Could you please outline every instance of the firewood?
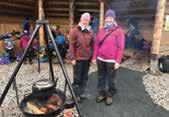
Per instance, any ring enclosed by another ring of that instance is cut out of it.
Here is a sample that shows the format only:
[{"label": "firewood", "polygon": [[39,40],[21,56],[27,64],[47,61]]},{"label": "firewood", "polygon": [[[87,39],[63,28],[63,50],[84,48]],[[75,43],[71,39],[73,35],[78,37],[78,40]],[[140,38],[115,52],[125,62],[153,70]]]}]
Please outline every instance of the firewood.
[{"label": "firewood", "polygon": [[51,111],[55,111],[58,110],[57,106],[52,104],[47,104],[47,108],[53,110]]},{"label": "firewood", "polygon": [[46,114],[43,112],[37,107],[32,103],[31,102],[27,102],[27,108],[33,112],[33,114]]},{"label": "firewood", "polygon": [[72,109],[66,109],[64,112],[64,116],[62,117],[75,117],[74,112],[74,110]]},{"label": "firewood", "polygon": [[45,113],[47,113],[47,108],[45,107],[41,107],[39,108],[40,110],[41,111]]}]

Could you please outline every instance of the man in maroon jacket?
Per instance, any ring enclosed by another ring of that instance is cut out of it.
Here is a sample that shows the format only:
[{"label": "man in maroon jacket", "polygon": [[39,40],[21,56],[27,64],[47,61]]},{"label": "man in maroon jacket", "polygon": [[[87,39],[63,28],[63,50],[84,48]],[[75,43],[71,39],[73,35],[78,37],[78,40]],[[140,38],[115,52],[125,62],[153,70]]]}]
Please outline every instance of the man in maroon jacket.
[{"label": "man in maroon jacket", "polygon": [[75,94],[77,97],[78,101],[80,101],[81,95],[84,94],[84,93],[88,79],[88,74],[90,63],[92,56],[93,51],[92,53],[94,43],[94,39],[93,32],[90,26],[89,27],[90,18],[90,14],[88,13],[83,13],[81,16],[79,24],[74,28],[70,31],[70,38],[69,49],[71,62],[73,66],[73,87]]}]

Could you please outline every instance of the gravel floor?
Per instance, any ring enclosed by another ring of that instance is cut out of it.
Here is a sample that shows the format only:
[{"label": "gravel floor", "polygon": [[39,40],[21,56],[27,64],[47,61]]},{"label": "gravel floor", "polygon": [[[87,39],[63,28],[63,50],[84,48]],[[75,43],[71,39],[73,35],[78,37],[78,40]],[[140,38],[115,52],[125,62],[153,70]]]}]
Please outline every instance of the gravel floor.
[{"label": "gravel floor", "polygon": [[[169,75],[167,74],[163,74],[159,76],[155,76],[150,74],[148,74],[143,77],[143,82],[145,86],[146,90],[149,94],[150,96],[156,104],[160,105],[166,109],[169,110]],[[20,70],[17,76],[16,75],[16,80],[19,92],[19,95],[20,101],[23,97],[23,95],[31,92],[32,83],[40,79],[45,78],[49,78],[49,74],[48,65],[47,63],[42,63],[41,66],[41,71],[40,75],[37,71],[37,64],[35,63],[32,65],[22,65]],[[22,117],[22,114],[17,107],[16,103],[16,99],[15,92],[12,87],[11,87],[3,103],[2,108],[3,111],[2,112],[8,111],[8,113],[4,113],[4,116],[2,117],[11,117],[9,116],[16,117]],[[10,76],[14,69],[17,63],[11,63],[13,64],[5,65],[0,65],[0,95],[1,95],[8,81]],[[63,89],[64,87],[64,78],[62,72],[60,68],[57,64],[54,64],[53,63],[55,76],[59,78],[58,85],[59,89]],[[67,64],[66,63],[66,68],[70,78],[72,78],[72,69],[71,65]],[[92,65],[90,69],[90,73],[96,71],[96,66],[94,66]],[[130,68],[129,65],[128,68]]]},{"label": "gravel floor", "polygon": [[145,86],[146,90],[150,96],[153,100],[153,102],[163,107],[168,110],[169,110],[169,74],[162,74],[158,76],[152,75],[153,74],[148,74],[143,77],[143,82]]}]

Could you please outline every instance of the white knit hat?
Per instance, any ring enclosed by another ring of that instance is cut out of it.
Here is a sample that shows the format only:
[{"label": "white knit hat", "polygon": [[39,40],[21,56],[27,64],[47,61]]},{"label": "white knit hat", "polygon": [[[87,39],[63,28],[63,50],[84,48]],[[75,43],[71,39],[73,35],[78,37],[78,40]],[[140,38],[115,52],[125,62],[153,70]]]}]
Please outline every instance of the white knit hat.
[{"label": "white knit hat", "polygon": [[83,19],[89,19],[90,21],[90,14],[88,13],[84,13],[82,14],[80,19],[82,20]]}]

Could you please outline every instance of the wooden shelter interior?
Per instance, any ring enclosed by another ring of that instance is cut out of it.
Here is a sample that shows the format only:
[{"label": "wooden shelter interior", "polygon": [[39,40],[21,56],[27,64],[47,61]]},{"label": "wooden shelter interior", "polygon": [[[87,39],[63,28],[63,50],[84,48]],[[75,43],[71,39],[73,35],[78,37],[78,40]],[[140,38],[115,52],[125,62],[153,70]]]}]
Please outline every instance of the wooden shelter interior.
[{"label": "wooden shelter interior", "polygon": [[[155,19],[157,8],[157,1],[159,0],[104,0],[104,10],[111,8],[115,10],[116,12],[117,18],[116,18],[119,24],[126,30],[127,30],[128,26],[127,20],[131,17],[135,17],[139,19],[139,25],[140,33],[143,38],[149,42],[153,42],[153,35],[154,31]],[[74,1],[73,7],[74,9],[74,16],[73,20],[75,25],[78,21],[80,16],[83,12],[89,12],[89,13],[97,15],[99,18],[100,12],[100,4],[99,0],[48,0],[44,0],[43,6],[45,17],[45,19],[49,20],[52,25],[57,25],[61,26],[61,30],[64,32],[69,31],[70,21],[70,2]],[[0,34],[13,31],[13,30],[17,30],[22,31],[22,24],[25,17],[30,17],[32,26],[33,28],[33,25],[38,18],[38,0],[1,0],[0,3]],[[160,44],[165,50],[167,45],[168,47],[169,41],[169,32],[168,32],[163,29],[162,30],[162,35]],[[166,0],[164,15],[169,15],[169,0]],[[161,48],[160,51],[164,51]],[[164,18],[164,23],[165,21],[165,16]]]}]

